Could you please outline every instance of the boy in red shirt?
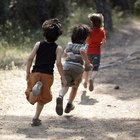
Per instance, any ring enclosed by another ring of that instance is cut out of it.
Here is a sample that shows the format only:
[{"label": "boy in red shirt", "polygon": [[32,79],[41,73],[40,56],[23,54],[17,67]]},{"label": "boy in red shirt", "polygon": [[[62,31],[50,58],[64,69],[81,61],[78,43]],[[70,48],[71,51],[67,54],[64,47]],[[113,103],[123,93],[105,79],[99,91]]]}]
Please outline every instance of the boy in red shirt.
[{"label": "boy in red shirt", "polygon": [[89,90],[92,91],[93,91],[94,87],[93,83],[94,81],[94,79],[98,71],[100,65],[101,49],[103,43],[106,38],[106,34],[103,26],[103,20],[104,22],[102,14],[94,13],[93,14],[89,14],[88,17],[92,25],[91,29],[90,27],[90,32],[88,37],[87,40],[87,52],[88,58],[92,64],[93,66],[91,70],[89,68],[86,64],[85,67],[84,78],[84,82],[83,84],[86,89],[87,87],[88,81],[89,83]]}]

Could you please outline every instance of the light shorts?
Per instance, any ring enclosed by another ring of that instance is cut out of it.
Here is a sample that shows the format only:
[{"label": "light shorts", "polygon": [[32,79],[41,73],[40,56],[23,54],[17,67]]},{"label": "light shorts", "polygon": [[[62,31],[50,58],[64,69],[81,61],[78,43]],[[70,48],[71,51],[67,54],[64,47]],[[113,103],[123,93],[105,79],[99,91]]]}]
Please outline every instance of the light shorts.
[{"label": "light shorts", "polygon": [[78,66],[74,64],[66,63],[65,63],[63,67],[64,67],[64,72],[65,78],[67,82],[67,86],[69,87],[74,86],[78,87],[82,80],[83,71],[83,67]]},{"label": "light shorts", "polygon": [[[88,58],[90,61],[92,65],[92,69],[91,70],[94,71],[98,71],[100,64],[100,55],[96,55],[88,54],[88,56],[87,54]],[[85,63],[85,71],[89,71],[90,69],[89,66],[88,67]]]},{"label": "light shorts", "polygon": [[[29,102],[33,104],[37,102],[42,105],[43,105],[51,101],[52,99],[51,87],[53,83],[54,78],[53,75],[49,74],[42,73],[36,72],[32,73],[31,73],[27,82],[27,88],[25,92],[26,97]],[[41,93],[37,96],[32,96],[31,91],[32,91],[32,87],[34,86],[37,81],[41,81],[43,85],[42,88]]]}]

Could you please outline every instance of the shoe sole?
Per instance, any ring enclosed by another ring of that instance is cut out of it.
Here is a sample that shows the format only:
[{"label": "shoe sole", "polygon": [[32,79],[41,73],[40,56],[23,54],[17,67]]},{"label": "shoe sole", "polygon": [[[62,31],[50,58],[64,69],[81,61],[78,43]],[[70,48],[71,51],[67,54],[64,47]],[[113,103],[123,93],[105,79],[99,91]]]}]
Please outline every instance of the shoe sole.
[{"label": "shoe sole", "polygon": [[33,127],[42,125],[41,121],[42,120],[38,119],[34,121],[32,121],[31,126]]},{"label": "shoe sole", "polygon": [[94,87],[93,85],[93,81],[91,80],[89,80],[89,91],[93,91]]},{"label": "shoe sole", "polygon": [[35,89],[38,87],[35,87],[37,83],[36,83],[32,89],[32,95],[34,96],[38,96],[40,93],[42,89],[43,84],[42,83],[41,81],[40,83],[39,87],[40,85],[39,89]]},{"label": "shoe sole", "polygon": [[74,110],[75,107],[73,106],[72,108],[68,110],[66,109],[65,108],[65,113],[69,113],[70,111]]},{"label": "shoe sole", "polygon": [[56,101],[56,112],[60,117],[63,113],[63,102],[61,98],[57,98]]},{"label": "shoe sole", "polygon": [[40,93],[40,91],[38,92],[32,90],[32,95],[34,96],[38,96]]}]

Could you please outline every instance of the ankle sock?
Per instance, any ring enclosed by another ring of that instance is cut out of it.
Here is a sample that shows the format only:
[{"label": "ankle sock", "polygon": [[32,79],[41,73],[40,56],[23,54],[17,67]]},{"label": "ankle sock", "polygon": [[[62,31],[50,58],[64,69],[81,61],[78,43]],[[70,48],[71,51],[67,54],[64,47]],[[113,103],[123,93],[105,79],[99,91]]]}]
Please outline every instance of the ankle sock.
[{"label": "ankle sock", "polygon": [[61,95],[58,96],[63,99],[63,96]]}]

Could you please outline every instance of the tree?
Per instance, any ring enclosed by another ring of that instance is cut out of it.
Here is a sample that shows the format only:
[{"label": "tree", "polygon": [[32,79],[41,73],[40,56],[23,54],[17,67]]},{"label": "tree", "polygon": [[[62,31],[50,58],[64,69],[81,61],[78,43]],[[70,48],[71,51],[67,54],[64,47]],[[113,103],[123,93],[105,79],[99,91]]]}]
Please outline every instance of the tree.
[{"label": "tree", "polygon": [[40,28],[40,25],[47,19],[56,17],[61,19],[63,21],[66,16],[68,16],[68,1],[58,0],[33,0],[35,1],[31,0],[11,0],[9,12],[10,13],[8,18],[10,18],[10,22],[14,23],[15,27],[17,27],[17,25],[20,25],[20,27],[26,30],[27,29],[36,29]]},{"label": "tree", "polygon": [[116,6],[120,7],[123,12],[125,12],[129,10],[129,7],[128,0],[113,0],[113,5]]},{"label": "tree", "polygon": [[5,20],[5,4],[4,0],[1,0],[0,3],[0,24],[4,24]]},{"label": "tree", "polygon": [[97,0],[95,1],[96,5],[96,8],[97,12],[102,13],[104,17],[105,27],[108,31],[112,31],[113,30],[112,19],[112,15],[109,1],[107,0]]}]

